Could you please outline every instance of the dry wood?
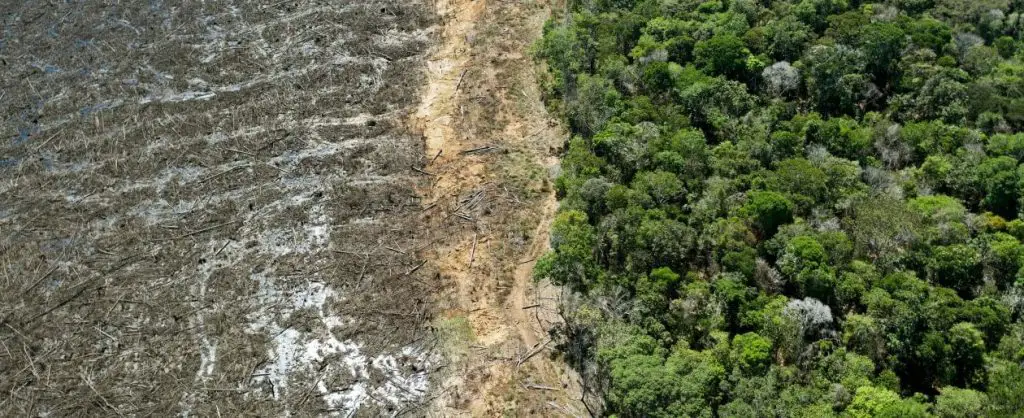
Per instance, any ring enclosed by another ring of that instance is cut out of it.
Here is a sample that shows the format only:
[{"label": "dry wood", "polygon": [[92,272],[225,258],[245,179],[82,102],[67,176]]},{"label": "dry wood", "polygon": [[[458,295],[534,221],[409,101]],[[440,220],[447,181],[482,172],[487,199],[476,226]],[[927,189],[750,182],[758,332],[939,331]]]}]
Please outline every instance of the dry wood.
[{"label": "dry wood", "polygon": [[472,248],[471,250],[469,262],[469,269],[472,270],[473,264],[475,260],[475,255],[477,244],[477,235],[478,234],[474,233],[473,240]]},{"label": "dry wood", "polygon": [[43,275],[36,280],[27,288],[21,291],[22,296],[32,290],[48,277],[55,271],[57,270],[59,266],[54,266]]},{"label": "dry wood", "polygon": [[468,70],[468,69],[469,68],[465,69],[461,72],[460,77],[455,90],[456,94],[458,93],[464,80],[464,78]]},{"label": "dry wood", "polygon": [[197,181],[198,184],[201,184],[213,179],[220,177],[229,173],[240,169],[252,167],[250,164],[244,164],[227,169],[220,172],[216,174],[208,176]]},{"label": "dry wood", "polygon": [[549,338],[529,352],[528,354],[520,358],[517,364],[517,368],[522,364],[543,350],[550,343],[551,339]]},{"label": "dry wood", "polygon": [[567,408],[552,401],[549,401],[548,404],[549,406],[562,412],[572,417],[579,417],[579,415],[575,414],[570,410]]},{"label": "dry wood", "polygon": [[418,270],[425,265],[428,261],[429,260],[423,260],[423,261],[413,268],[406,273],[405,275],[410,275]]},{"label": "dry wood", "polygon": [[488,152],[497,150],[499,149],[493,146],[488,145],[484,146],[461,151],[458,153],[461,155],[484,152]]},{"label": "dry wood", "polygon": [[240,223],[240,221],[230,221],[205,228],[182,235],[170,238],[159,239],[153,240],[157,242],[162,241],[171,241],[189,237],[230,225]]},{"label": "dry wood", "polygon": [[428,172],[416,167],[417,166],[411,166],[412,169],[417,172],[422,174],[430,176],[434,176],[436,174]]}]

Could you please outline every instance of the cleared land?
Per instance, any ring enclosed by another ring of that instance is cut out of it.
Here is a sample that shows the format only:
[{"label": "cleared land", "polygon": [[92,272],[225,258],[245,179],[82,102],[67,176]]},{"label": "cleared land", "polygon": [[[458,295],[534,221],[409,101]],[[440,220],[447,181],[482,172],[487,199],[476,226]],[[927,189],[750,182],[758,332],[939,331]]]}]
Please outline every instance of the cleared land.
[{"label": "cleared land", "polygon": [[425,158],[432,180],[423,190],[425,207],[422,222],[428,230],[440,232],[434,244],[424,249],[424,257],[446,286],[438,301],[438,322],[449,331],[445,340],[450,365],[437,378],[434,407],[440,416],[586,416],[577,376],[557,358],[555,347],[560,342],[548,335],[551,328],[562,322],[558,311],[561,292],[549,284],[533,282],[531,273],[535,259],[548,249],[548,228],[557,204],[550,179],[557,170],[557,156],[566,134],[542,104],[537,72],[529,51],[551,9],[561,2],[452,0],[438,2],[438,13],[443,22],[436,51],[428,61],[429,81],[413,123],[423,131],[426,142]]},{"label": "cleared land", "polygon": [[402,125],[418,101],[434,19],[431,5],[407,0],[254,3],[217,1],[169,3],[154,1],[103,5],[56,2],[0,2],[0,133],[0,394],[0,415],[144,415],[183,412],[204,416],[352,413],[371,415],[408,411],[426,400],[429,373],[442,363],[429,328],[432,283],[415,254],[429,242],[417,224],[421,206],[416,191],[425,177],[411,168],[422,164],[423,140]]}]

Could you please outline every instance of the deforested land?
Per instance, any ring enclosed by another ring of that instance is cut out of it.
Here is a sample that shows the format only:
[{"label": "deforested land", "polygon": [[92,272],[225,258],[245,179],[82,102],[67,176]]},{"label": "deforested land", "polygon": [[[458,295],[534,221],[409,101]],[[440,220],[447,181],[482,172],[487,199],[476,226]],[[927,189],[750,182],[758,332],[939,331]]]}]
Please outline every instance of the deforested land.
[{"label": "deforested land", "polygon": [[0,13],[0,273],[0,411],[7,416],[133,416],[178,414],[208,416],[394,414],[424,402],[429,374],[440,358],[429,335],[429,293],[415,254],[423,232],[412,224],[421,206],[416,188],[423,177],[409,169],[423,154],[422,138],[405,127],[408,113],[417,105],[436,18],[431,4],[414,1],[324,2],[1,2]]}]

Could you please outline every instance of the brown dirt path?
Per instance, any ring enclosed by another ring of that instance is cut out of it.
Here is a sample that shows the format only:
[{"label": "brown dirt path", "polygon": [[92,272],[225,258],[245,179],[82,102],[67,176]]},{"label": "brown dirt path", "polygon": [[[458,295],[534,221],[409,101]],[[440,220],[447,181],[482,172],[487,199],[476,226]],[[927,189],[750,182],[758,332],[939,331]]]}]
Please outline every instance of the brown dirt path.
[{"label": "brown dirt path", "polygon": [[465,321],[473,336],[460,347],[450,341],[452,364],[445,377],[435,377],[437,395],[432,410],[436,415],[584,416],[577,376],[554,356],[548,330],[561,319],[557,313],[559,289],[532,281],[531,273],[535,259],[547,251],[550,222],[558,205],[550,183],[565,132],[547,113],[541,101],[536,70],[527,50],[540,33],[551,5],[544,1],[504,2],[477,0],[440,0],[436,6],[443,23],[437,48],[429,62],[428,86],[412,124],[423,133],[426,145],[423,169],[433,180],[424,192],[424,221],[440,238],[422,253],[446,287],[439,298],[442,320]]}]

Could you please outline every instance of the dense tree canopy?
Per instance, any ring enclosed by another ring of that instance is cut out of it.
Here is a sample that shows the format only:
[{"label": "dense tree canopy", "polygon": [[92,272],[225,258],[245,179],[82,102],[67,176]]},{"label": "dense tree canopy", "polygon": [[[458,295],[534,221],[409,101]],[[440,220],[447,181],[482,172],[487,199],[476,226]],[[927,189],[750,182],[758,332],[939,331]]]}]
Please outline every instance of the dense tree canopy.
[{"label": "dense tree canopy", "polygon": [[552,251],[537,262],[535,275],[566,286],[579,296],[566,303],[565,353],[604,400],[605,413],[618,416],[758,416],[929,417],[1018,416],[1024,408],[1024,151],[1024,2],[1017,0],[771,0],[576,0],[549,22],[535,52],[548,69],[545,87],[550,108],[564,116],[572,132],[556,184],[562,207],[552,227]]}]

